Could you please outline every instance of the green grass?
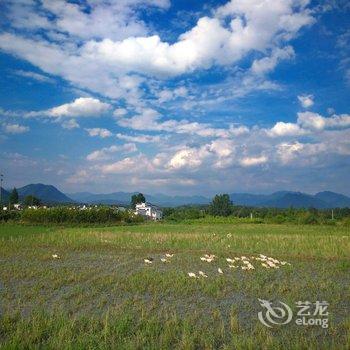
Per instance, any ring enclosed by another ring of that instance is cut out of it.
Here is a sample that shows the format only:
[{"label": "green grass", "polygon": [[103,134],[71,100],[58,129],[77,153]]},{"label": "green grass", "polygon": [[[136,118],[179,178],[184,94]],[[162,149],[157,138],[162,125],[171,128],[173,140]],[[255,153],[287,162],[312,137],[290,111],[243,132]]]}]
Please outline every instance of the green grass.
[{"label": "green grass", "polygon": [[[0,343],[3,348],[16,348],[147,349],[288,349],[345,349],[350,347],[349,331],[350,233],[348,227],[214,223],[187,224],[148,223],[143,225],[93,228],[73,228],[7,225],[0,225]],[[261,309],[257,298],[284,301],[295,310],[294,302],[301,300],[306,301],[325,300],[329,302],[329,328],[298,326],[293,323],[268,329],[258,321],[257,314]],[[291,266],[285,266],[277,270],[267,270],[254,261],[255,271],[232,270],[227,267],[226,257],[255,255],[260,253],[290,262]],[[205,279],[190,279],[187,272],[205,271],[209,276]],[[202,262],[199,257],[206,253],[216,254],[218,259],[211,263]],[[165,252],[175,253],[170,263],[164,264],[159,260]],[[150,255],[156,261],[147,267],[142,260]],[[223,276],[217,273],[218,266],[224,270]],[[61,259],[53,259],[51,254],[58,254]]]}]

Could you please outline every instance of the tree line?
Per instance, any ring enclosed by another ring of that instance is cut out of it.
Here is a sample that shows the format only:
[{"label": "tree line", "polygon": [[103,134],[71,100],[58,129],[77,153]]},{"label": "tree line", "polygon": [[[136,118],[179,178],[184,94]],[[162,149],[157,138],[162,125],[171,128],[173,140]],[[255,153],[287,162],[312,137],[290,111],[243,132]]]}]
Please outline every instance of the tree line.
[{"label": "tree line", "polygon": [[217,194],[209,205],[195,205],[172,208],[164,208],[163,213],[165,220],[176,222],[177,221],[195,220],[200,219],[210,221],[215,221],[214,218],[221,218],[227,222],[238,220],[245,220],[256,223],[278,223],[315,224],[334,224],[338,222],[350,225],[350,208],[319,209],[311,208],[281,208],[259,207],[253,207],[238,205],[233,205],[228,194]]}]

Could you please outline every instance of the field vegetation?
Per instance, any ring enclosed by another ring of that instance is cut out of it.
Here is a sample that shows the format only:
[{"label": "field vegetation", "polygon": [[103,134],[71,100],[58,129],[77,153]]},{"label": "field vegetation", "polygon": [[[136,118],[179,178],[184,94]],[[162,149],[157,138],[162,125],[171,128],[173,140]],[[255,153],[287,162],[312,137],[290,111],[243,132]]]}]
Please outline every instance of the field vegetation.
[{"label": "field vegetation", "polygon": [[[170,222],[146,223],[131,226],[95,227],[32,226],[9,223],[0,225],[0,283],[1,303],[0,343],[2,348],[101,349],[260,349],[349,349],[349,307],[350,263],[349,230],[347,226],[335,225],[302,225],[245,223],[229,217],[216,219],[205,217],[174,224]],[[258,299],[262,299],[285,302],[296,312],[296,301],[329,301],[329,328],[314,326],[299,326],[294,323],[268,328],[259,322],[257,314],[261,309]],[[258,261],[251,259],[254,269],[230,268],[226,259],[244,256],[250,258],[261,254],[289,263],[280,268],[266,268]],[[198,274],[200,270],[209,277],[189,278],[189,272]],[[205,254],[217,256],[210,262],[200,260]],[[154,259],[146,264],[144,259]],[[174,255],[170,258],[165,258],[167,254]]]}]

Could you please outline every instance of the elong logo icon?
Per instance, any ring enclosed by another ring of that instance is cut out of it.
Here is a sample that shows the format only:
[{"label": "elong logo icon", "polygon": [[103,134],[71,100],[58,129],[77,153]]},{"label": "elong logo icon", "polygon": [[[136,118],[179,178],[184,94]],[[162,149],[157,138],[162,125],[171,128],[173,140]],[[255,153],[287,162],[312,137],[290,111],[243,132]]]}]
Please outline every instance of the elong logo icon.
[{"label": "elong logo icon", "polygon": [[290,307],[286,304],[280,301],[278,303],[282,306],[273,306],[272,302],[262,299],[258,299],[261,305],[266,310],[258,312],[258,317],[261,323],[270,328],[274,325],[284,325],[289,323],[292,319],[293,313]]}]

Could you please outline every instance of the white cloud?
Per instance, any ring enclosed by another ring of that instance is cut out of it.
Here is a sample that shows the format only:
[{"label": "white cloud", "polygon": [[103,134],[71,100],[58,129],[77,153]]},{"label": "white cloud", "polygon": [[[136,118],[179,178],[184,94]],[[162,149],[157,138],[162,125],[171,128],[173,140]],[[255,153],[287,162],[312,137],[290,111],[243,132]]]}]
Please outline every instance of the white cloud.
[{"label": "white cloud", "polygon": [[131,36],[146,34],[148,30],[143,21],[139,19],[136,10],[138,6],[144,6],[165,9],[170,6],[169,0],[150,0],[104,1],[88,0],[84,3],[76,3],[59,0],[53,1],[43,0],[41,6],[31,1],[24,1],[18,2],[4,1],[9,3],[7,16],[11,19],[13,26],[17,28],[34,29],[45,28],[49,35],[57,40],[61,40],[67,35],[84,39],[109,37],[116,40]]},{"label": "white cloud", "polygon": [[[138,71],[157,76],[168,75],[177,75],[192,71],[199,68],[208,68],[215,64],[225,65],[234,63],[253,50],[262,52],[270,47],[274,40],[290,39],[302,26],[312,23],[313,19],[305,9],[298,7],[297,1],[273,0],[256,0],[248,2],[241,0],[236,0],[226,5],[227,12],[223,7],[216,12],[220,16],[232,18],[229,27],[223,27],[219,18],[201,17],[195,27],[180,36],[178,41],[172,44],[163,41],[156,35],[145,37],[131,37],[118,42],[107,39],[99,42],[91,40],[82,49],[83,54],[92,57],[98,61],[105,62],[122,67],[128,71]],[[284,49],[275,51],[270,61],[276,60],[292,55],[292,49],[288,47]],[[265,62],[265,66],[276,63]]]},{"label": "white cloud", "polygon": [[293,58],[295,54],[293,49],[291,46],[287,46],[281,49],[279,48],[274,49],[272,52],[271,56],[262,58],[263,59],[255,60],[254,59],[251,69],[252,73],[259,75],[262,75],[274,70],[274,69],[281,60],[285,60]]},{"label": "white cloud", "polygon": [[282,143],[277,146],[277,153],[283,163],[285,164],[289,162],[299,155],[303,150],[304,149],[304,145],[302,143],[298,142],[293,142],[295,143]]},{"label": "white cloud", "polygon": [[74,119],[70,119],[68,120],[64,120],[61,125],[62,125],[63,128],[70,130],[77,128],[79,128],[80,127],[76,120]]},{"label": "white cloud", "polygon": [[81,97],[76,99],[71,103],[64,104],[60,106],[51,109],[47,111],[47,115],[54,117],[97,117],[107,112],[111,108],[110,104],[102,102],[96,98],[86,97]]},{"label": "white cloud", "polygon": [[300,95],[299,94],[298,99],[302,107],[307,108],[308,108],[314,105],[314,99],[313,95]]},{"label": "white cloud", "polygon": [[13,134],[21,134],[29,131],[29,127],[17,124],[5,124],[4,123],[3,128],[6,133]]},{"label": "white cloud", "polygon": [[307,132],[301,128],[298,124],[292,123],[278,122],[269,130],[268,131],[268,135],[272,137],[273,137],[296,136],[305,134]]},{"label": "white cloud", "polygon": [[131,153],[137,151],[136,145],[132,143],[128,143],[120,146],[115,145],[98,150],[94,151],[88,155],[87,155],[86,159],[89,161],[101,161],[105,160],[110,159],[111,155],[118,152],[125,153]]},{"label": "white cloud", "polygon": [[102,165],[99,170],[104,174],[124,174],[152,172],[155,170],[151,162],[143,155],[139,155],[135,157],[128,157],[116,162],[109,164]]},{"label": "white cloud", "polygon": [[240,160],[240,164],[244,167],[248,167],[260,165],[266,163],[268,160],[269,159],[265,156],[261,156],[257,157],[244,157],[244,158]]},{"label": "white cloud", "polygon": [[157,142],[161,141],[162,137],[158,136],[148,135],[143,134],[135,135],[128,135],[119,133],[115,135],[117,136],[116,137],[122,140],[139,143],[150,143]]},{"label": "white cloud", "polygon": [[84,129],[88,132],[89,135],[93,137],[98,136],[102,138],[105,138],[110,137],[114,134],[108,130],[104,128],[86,128],[88,129]]},{"label": "white cloud", "polygon": [[[179,36],[178,40],[173,43],[162,41],[158,35],[150,35],[143,22],[138,19],[135,8],[139,5],[152,5],[163,8],[170,6],[168,1],[89,1],[89,12],[81,5],[59,1],[46,1],[20,11],[17,6],[17,16],[12,12],[8,13],[15,28],[25,28],[29,34],[25,37],[18,34],[4,33],[0,35],[0,49],[28,61],[46,73],[61,76],[79,88],[88,89],[112,98],[124,98],[134,104],[142,94],[139,86],[144,80],[135,75],[146,75],[154,77],[169,77],[192,72],[198,69],[207,69],[215,65],[232,65],[252,52],[269,53],[268,57],[255,62],[254,68],[255,72],[266,72],[272,69],[280,59],[285,59],[292,55],[292,48],[284,45],[304,26],[314,22],[310,12],[305,6],[308,2],[296,0],[234,0],[217,9],[214,17],[201,17],[193,28]],[[45,29],[46,37],[41,37],[38,28]],[[47,41],[47,36],[55,42]],[[185,92],[178,91],[179,96]],[[163,96],[166,100],[170,96]]]},{"label": "white cloud", "polygon": [[128,113],[127,109],[123,108],[118,108],[114,110],[113,114],[115,117],[119,117],[124,116]]},{"label": "white cloud", "polygon": [[249,129],[245,126],[238,126],[230,125],[227,129],[219,128],[214,128],[209,124],[205,123],[191,122],[184,119],[179,121],[177,120],[171,119],[164,121],[161,120],[162,115],[156,110],[148,108],[139,109],[139,114],[138,114],[130,118],[118,118],[117,123],[121,126],[137,130],[142,130],[163,131],[181,134],[190,134],[205,137],[224,137],[239,136],[248,133]]},{"label": "white cloud", "polygon": [[317,130],[331,129],[335,129],[350,128],[350,115],[345,114],[339,115],[333,115],[330,117],[324,117],[317,113],[309,112],[302,112],[298,113],[298,117],[297,121],[300,126],[306,129]]},{"label": "white cloud", "polygon": [[208,155],[208,151],[204,148],[199,149],[191,148],[187,148],[179,151],[175,153],[173,157],[170,160],[168,164],[168,168],[172,169],[191,168],[195,168],[199,167],[202,163],[204,158]]},{"label": "white cloud", "polygon": [[165,102],[181,97],[186,97],[188,93],[188,91],[186,87],[182,86],[172,90],[168,89],[165,89],[159,92],[158,95],[158,101],[161,103]]},{"label": "white cloud", "polygon": [[47,83],[54,83],[55,81],[55,80],[45,75],[34,72],[21,70],[15,70],[14,73],[19,76],[32,79],[40,82]]}]

